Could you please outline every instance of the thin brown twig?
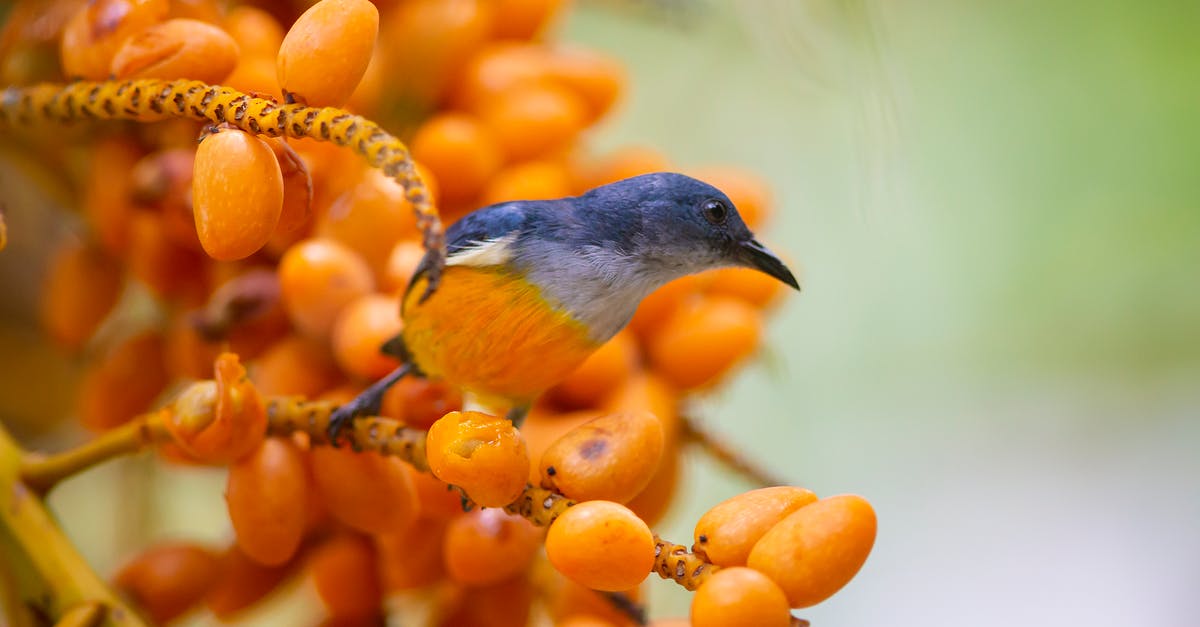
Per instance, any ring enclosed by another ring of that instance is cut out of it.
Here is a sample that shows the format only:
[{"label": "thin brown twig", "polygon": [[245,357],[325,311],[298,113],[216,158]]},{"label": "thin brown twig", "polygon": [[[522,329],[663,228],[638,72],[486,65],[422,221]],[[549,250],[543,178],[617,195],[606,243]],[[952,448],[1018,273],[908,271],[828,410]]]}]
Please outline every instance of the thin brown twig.
[{"label": "thin brown twig", "polygon": [[738,450],[725,442],[725,438],[715,435],[701,426],[695,418],[683,415],[680,420],[681,426],[681,435],[684,441],[697,446],[716,461],[761,487],[789,485],[786,481],[781,480],[751,461]]}]

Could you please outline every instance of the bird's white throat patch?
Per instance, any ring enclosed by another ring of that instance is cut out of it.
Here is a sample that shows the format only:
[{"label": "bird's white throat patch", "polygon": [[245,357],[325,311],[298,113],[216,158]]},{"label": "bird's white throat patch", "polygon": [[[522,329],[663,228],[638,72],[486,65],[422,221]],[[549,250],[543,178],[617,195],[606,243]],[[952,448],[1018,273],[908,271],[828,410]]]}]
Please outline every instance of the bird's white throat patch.
[{"label": "bird's white throat patch", "polygon": [[479,267],[504,265],[512,259],[512,245],[516,240],[518,233],[514,232],[507,235],[500,237],[478,242],[473,242],[471,246],[461,250],[448,257],[446,266],[462,266]]}]

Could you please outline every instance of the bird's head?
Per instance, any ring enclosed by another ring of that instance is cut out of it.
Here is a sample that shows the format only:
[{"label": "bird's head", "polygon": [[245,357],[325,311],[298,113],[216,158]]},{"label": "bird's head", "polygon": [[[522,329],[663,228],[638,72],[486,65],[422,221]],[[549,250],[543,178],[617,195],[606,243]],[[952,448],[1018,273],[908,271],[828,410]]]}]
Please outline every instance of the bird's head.
[{"label": "bird's head", "polygon": [[623,180],[594,189],[580,198],[591,209],[607,243],[620,249],[623,253],[640,259],[652,271],[661,272],[665,279],[724,266],[743,266],[759,270],[796,289],[800,287],[793,274],[778,257],[758,241],[745,224],[734,205],[722,191],[702,181],[677,173],[653,173]]}]

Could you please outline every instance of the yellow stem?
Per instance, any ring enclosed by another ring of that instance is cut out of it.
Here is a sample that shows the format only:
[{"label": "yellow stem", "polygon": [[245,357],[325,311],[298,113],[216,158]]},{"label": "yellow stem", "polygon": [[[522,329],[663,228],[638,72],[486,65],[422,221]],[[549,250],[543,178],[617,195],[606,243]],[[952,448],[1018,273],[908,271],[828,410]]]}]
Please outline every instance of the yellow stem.
[{"label": "yellow stem", "polygon": [[[118,627],[144,626],[141,619],[118,598],[90,568],[69,542],[36,492],[21,481],[20,470],[27,455],[0,426],[0,530],[22,549],[23,556],[7,551],[0,558],[0,568],[8,569],[12,563],[25,560],[48,593],[26,600],[50,617],[62,617],[81,603],[100,603],[107,607],[108,624]],[[26,582],[31,587],[37,584]]]},{"label": "yellow stem", "polygon": [[663,578],[672,580],[691,591],[695,590],[720,568],[693,553],[685,546],[676,544],[663,539],[656,534],[654,538],[656,559],[653,571]]},{"label": "yellow stem", "polygon": [[100,624],[104,618],[106,613],[106,609],[104,605],[98,602],[93,601],[83,603],[74,607],[65,614],[55,623],[55,627],[95,627]]},{"label": "yellow stem", "polygon": [[19,467],[19,477],[24,484],[39,494],[45,494],[62,480],[97,464],[127,454],[137,452],[169,438],[163,422],[163,412],[159,411],[140,416],[123,425],[105,432],[79,447],[48,456],[26,452]]}]

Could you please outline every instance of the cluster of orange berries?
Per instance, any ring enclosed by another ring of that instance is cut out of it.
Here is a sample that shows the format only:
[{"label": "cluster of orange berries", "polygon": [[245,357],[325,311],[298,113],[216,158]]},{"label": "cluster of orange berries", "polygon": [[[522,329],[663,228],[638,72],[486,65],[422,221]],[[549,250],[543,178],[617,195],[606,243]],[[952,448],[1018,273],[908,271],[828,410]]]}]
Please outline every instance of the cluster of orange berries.
[{"label": "cluster of orange berries", "polygon": [[[749,269],[724,269],[675,281],[645,299],[629,326],[541,400],[519,431],[506,420],[461,409],[459,393],[442,383],[406,378],[386,394],[380,414],[428,434],[421,468],[390,457],[325,446],[301,434],[267,436],[264,399],[294,396],[340,404],[398,365],[378,348],[401,329],[398,300],[424,251],[411,206],[401,185],[331,143],[270,138],[184,120],[125,127],[93,139],[79,185],[85,232],[58,251],[45,284],[41,323],[53,340],[69,349],[91,348],[79,394],[78,417],[92,431],[108,430],[149,409],[181,380],[200,379],[173,400],[167,423],[173,441],[158,448],[168,461],[228,466],[227,505],[236,541],[219,554],[189,542],[154,547],[126,565],[115,580],[155,621],[166,622],[201,603],[223,619],[253,605],[298,571],[309,573],[333,625],[378,621],[386,597],[418,590],[442,625],[526,625],[536,600],[557,624],[581,627],[631,622],[594,590],[639,598],[638,586],[650,572],[683,580],[649,527],[663,517],[678,482],[684,443],[679,406],[685,395],[714,387],[759,348],[764,316],[782,294],[778,281]],[[623,67],[603,54],[553,44],[545,34],[563,8],[562,0],[322,0],[305,9],[286,1],[230,6],[215,0],[61,0],[46,7],[13,9],[0,50],[6,83],[57,78],[31,59],[45,50],[45,22],[54,16],[59,78],[189,78],[315,106],[339,106],[378,121],[405,139],[445,221],[496,201],[563,197],[639,173],[676,169],[655,150],[633,146],[598,158],[582,151],[584,133],[611,110],[624,89]],[[818,603],[848,582],[865,560],[875,536],[875,514],[859,497],[817,498],[801,488],[769,488],[734,497],[700,519],[691,558],[710,567],[692,603],[693,625],[786,625],[790,609]],[[690,171],[728,193],[751,228],[762,227],[771,204],[764,184],[748,172],[722,167]],[[516,506],[531,484],[575,501],[543,532]],[[131,283],[142,286],[158,306],[150,316],[116,307]]]}]

